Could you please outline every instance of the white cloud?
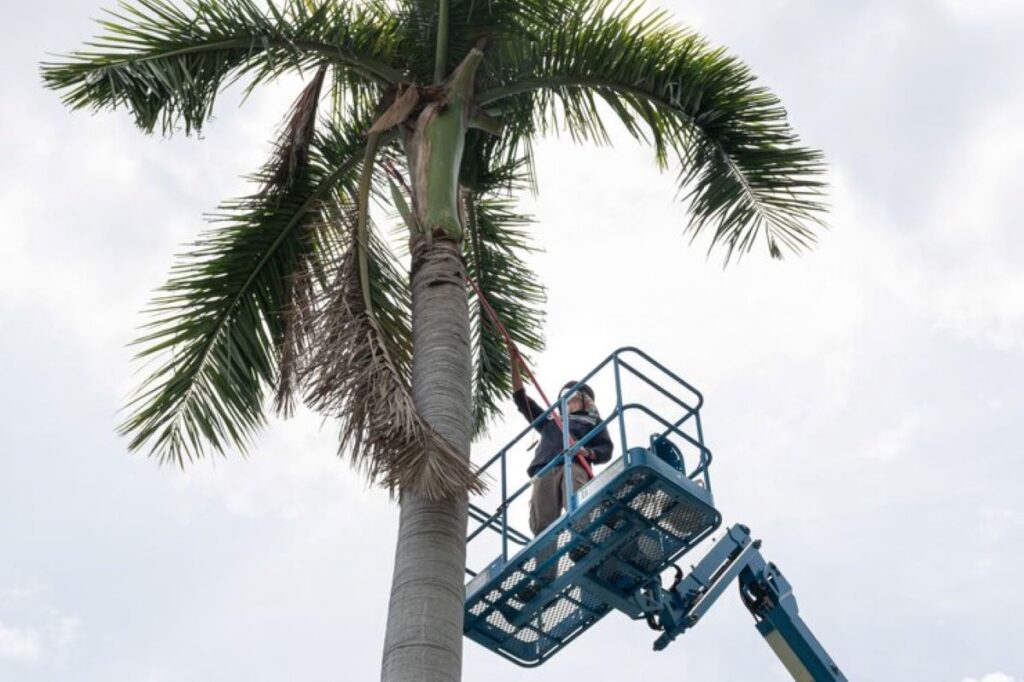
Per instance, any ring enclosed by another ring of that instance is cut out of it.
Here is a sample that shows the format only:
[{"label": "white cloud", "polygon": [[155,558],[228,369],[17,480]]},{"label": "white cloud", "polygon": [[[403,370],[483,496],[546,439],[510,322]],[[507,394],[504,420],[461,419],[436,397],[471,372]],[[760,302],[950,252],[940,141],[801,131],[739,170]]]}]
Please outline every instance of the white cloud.
[{"label": "white cloud", "polygon": [[863,457],[867,460],[882,463],[888,463],[898,459],[913,451],[915,443],[919,441],[922,428],[922,420],[920,414],[912,413],[905,416],[894,425],[881,428],[863,451]]},{"label": "white cloud", "polygon": [[148,671],[139,678],[140,682],[171,682],[178,678],[166,670],[162,668]]},{"label": "white cloud", "polygon": [[1010,542],[1024,531],[1024,509],[1016,509],[986,505],[980,509],[980,518],[978,524],[980,538],[988,543],[993,545],[1002,542]]},{"label": "white cloud", "polygon": [[0,151],[5,158],[18,160],[17,170],[1,168],[0,203],[5,213],[4,248],[0,250],[0,308],[27,309],[79,343],[99,375],[109,375],[111,366],[125,367],[123,348],[147,318],[140,314],[155,288],[163,284],[175,254],[208,225],[202,214],[214,211],[218,203],[252,189],[240,176],[258,169],[267,154],[270,136],[299,84],[294,78],[287,78],[253,96],[243,115],[231,109],[234,93],[227,93],[221,104],[222,117],[209,126],[206,140],[148,137],[136,130],[125,113],[77,118],[73,131],[64,125],[55,94],[38,89],[19,98],[19,108],[0,111],[0,131],[20,130],[28,119],[34,123],[32,135],[0,134]]},{"label": "white cloud", "polygon": [[981,110],[964,138],[955,147],[955,159],[936,186],[927,225],[901,235],[896,225],[888,225],[893,258],[900,265],[891,272],[903,272],[894,281],[896,292],[902,296],[910,309],[927,314],[935,327],[981,346],[1002,350],[1024,349],[1024,243],[1017,228],[1018,190],[1024,183],[1024,125],[1017,114],[1024,105],[1018,88],[1011,88],[1011,97]]},{"label": "white cloud", "polygon": [[31,626],[17,627],[0,622],[0,660],[35,661],[45,657],[48,664],[58,664],[77,642],[82,619],[64,613],[50,602],[48,596],[51,591],[46,583],[39,578],[33,577],[15,586],[0,592],[0,606],[9,613],[18,613],[31,622]]},{"label": "white cloud", "polygon": [[1016,682],[1016,678],[1001,672],[993,672],[985,675],[980,678],[964,678],[961,682]]},{"label": "white cloud", "polygon": [[954,18],[976,21],[990,21],[996,19],[1004,19],[1024,16],[1024,5],[1018,0],[945,0],[944,7]]},{"label": "white cloud", "polygon": [[51,628],[50,636],[56,649],[63,651],[72,646],[76,640],[81,626],[81,620],[76,617],[65,617],[58,618]]},{"label": "white cloud", "polygon": [[961,337],[1000,350],[1024,349],[1024,272],[1005,264],[977,263],[963,269],[955,275],[955,282],[937,288],[931,302],[942,326],[946,327]]},{"label": "white cloud", "polygon": [[34,661],[40,657],[42,650],[41,636],[37,631],[29,629],[21,629],[7,626],[0,622],[0,660],[5,659],[20,661]]},{"label": "white cloud", "polygon": [[43,588],[42,584],[37,581],[33,581],[19,586],[13,587],[6,591],[6,596],[12,599],[22,600],[23,599],[29,599],[36,596],[42,592]]},{"label": "white cloud", "polygon": [[290,420],[274,420],[261,436],[252,456],[244,459],[233,453],[225,460],[218,458],[196,464],[176,480],[182,493],[198,493],[215,501],[233,514],[247,518],[280,518],[309,526],[339,510],[351,509],[356,505],[386,507],[385,497],[367,489],[361,477],[353,472],[348,460],[340,460],[336,453],[337,429],[331,421],[327,422],[305,410],[301,410]]}]

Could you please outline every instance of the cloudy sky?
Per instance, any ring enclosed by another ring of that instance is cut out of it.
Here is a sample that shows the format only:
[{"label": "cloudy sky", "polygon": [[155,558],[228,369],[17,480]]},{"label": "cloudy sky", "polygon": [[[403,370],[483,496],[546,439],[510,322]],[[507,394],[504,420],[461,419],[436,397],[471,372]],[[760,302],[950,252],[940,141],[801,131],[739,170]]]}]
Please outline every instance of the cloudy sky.
[{"label": "cloudy sky", "polygon": [[[614,149],[585,149],[555,138],[538,147],[539,196],[524,202],[538,217],[536,267],[549,288],[547,343],[538,371],[550,385],[582,372],[620,344],[640,345],[703,389],[717,501],[727,520],[748,523],[794,585],[803,615],[851,679],[1010,682],[1024,680],[1019,569],[1024,560],[1021,423],[1024,400],[1024,234],[1017,224],[1024,173],[1024,0],[693,0],[659,3],[745,59],[781,95],[805,141],[826,151],[831,167],[832,228],[813,254],[779,263],[755,256],[728,270],[683,239],[684,207],[675,201],[672,178],[652,170],[650,152],[619,137]],[[36,63],[47,53],[71,49],[93,34],[99,0],[40,0],[5,7],[0,145],[0,325],[0,680],[153,682],[261,680],[371,680],[378,676],[397,518],[396,507],[334,456],[333,429],[308,415],[270,425],[252,455],[205,462],[182,473],[128,453],[113,429],[135,371],[127,347],[151,291],[161,284],[180,244],[192,239],[218,201],[246,190],[240,176],[255,169],[267,152],[267,139],[297,89],[294,81],[263,89],[240,112],[237,92],[226,95],[203,140],[143,138],[124,114],[70,114],[39,83]],[[730,591],[700,626],[660,654],[650,651],[653,633],[615,613],[528,679],[785,680],[786,676]],[[521,670],[467,641],[465,680],[520,680]],[[519,424],[512,419],[474,449],[482,458]],[[579,318],[580,298],[592,300],[593,317]]]}]

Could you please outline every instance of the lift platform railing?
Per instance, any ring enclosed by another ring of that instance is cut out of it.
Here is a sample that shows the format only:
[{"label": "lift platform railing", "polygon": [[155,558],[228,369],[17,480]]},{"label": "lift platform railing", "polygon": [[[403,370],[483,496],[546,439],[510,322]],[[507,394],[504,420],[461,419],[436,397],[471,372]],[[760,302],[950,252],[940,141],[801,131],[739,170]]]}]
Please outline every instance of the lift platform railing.
[{"label": "lift platform railing", "polygon": [[[532,478],[513,490],[509,484],[510,474],[518,474],[526,468],[527,460],[524,443],[538,425],[550,418],[555,409],[566,415],[568,401],[583,384],[611,383],[614,405],[609,414],[587,434],[574,443],[570,437],[568,420],[562,421],[563,452],[536,474],[534,478],[545,475],[559,466],[563,467],[565,487],[564,499],[568,500],[567,513],[574,511],[580,504],[579,494],[585,494],[586,488],[577,493],[571,489],[571,469],[574,456],[605,428],[618,444],[616,455],[620,456],[643,441],[669,441],[680,452],[697,453],[697,462],[687,470],[681,460],[684,474],[710,494],[709,466],[713,456],[704,444],[700,413],[704,398],[697,389],[642,351],[633,347],[623,347],[612,353],[573,386],[562,392],[557,401],[495,454],[479,467],[479,472],[493,476],[499,483],[500,502],[491,512],[471,500],[469,506],[470,527],[466,543],[471,543],[488,530],[500,536],[500,559],[507,561],[510,555],[510,543],[522,547],[530,542],[531,536],[513,527],[509,519],[509,509],[531,486]],[[467,566],[467,574],[475,577],[478,572]]]},{"label": "lift platform railing", "polygon": [[[637,348],[622,348],[608,357],[481,467],[499,469],[500,501],[493,513],[473,502],[469,514],[476,525],[467,534],[470,543],[488,531],[501,537],[501,553],[477,571],[466,568],[472,578],[466,585],[463,631],[466,637],[523,668],[540,666],[614,610],[661,632],[653,647],[658,651],[696,624],[728,586],[737,582],[758,629],[795,680],[847,680],[800,615],[791,589],[778,567],[766,560],[746,527],[736,524],[716,540],[687,574],[676,562],[711,536],[721,526],[722,515],[714,506],[708,471],[712,456],[704,444],[700,415],[703,399],[698,391]],[[535,475],[542,476],[562,466],[567,512],[532,537],[512,527],[508,510],[531,483],[510,490],[510,466],[526,466],[510,459],[527,435],[557,408],[564,414],[569,400],[584,382],[615,399],[610,414],[576,443],[571,440],[566,420],[562,420],[563,452]],[[618,456],[576,492],[571,489],[572,458],[605,428],[618,442]],[[664,571],[674,567],[676,576],[670,586],[663,586]],[[687,467],[687,452],[699,454]]]}]

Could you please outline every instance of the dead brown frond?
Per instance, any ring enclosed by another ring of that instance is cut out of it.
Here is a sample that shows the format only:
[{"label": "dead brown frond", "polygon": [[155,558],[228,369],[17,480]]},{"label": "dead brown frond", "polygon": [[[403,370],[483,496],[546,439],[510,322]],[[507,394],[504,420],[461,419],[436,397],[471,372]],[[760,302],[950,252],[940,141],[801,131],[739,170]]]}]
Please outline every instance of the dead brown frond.
[{"label": "dead brown frond", "polygon": [[304,361],[309,339],[314,330],[313,323],[314,316],[312,278],[308,269],[297,273],[287,280],[286,287],[289,304],[283,315],[284,331],[283,339],[279,351],[279,362],[278,383],[275,396],[274,409],[280,415],[287,417],[293,414],[295,403],[294,397],[300,390],[300,363]]},{"label": "dead brown frond", "polygon": [[[313,139],[319,100],[326,74],[326,66],[321,66],[293,104],[276,143],[274,154],[262,172],[263,185],[261,195],[284,199],[295,186],[297,178],[306,168]],[[284,416],[290,416],[294,408],[294,397],[298,390],[299,365],[308,344],[306,340],[312,331],[313,305],[313,281],[310,261],[298,264],[297,271],[289,275],[286,280],[287,304],[281,315],[283,331],[279,345],[279,363],[277,387],[274,404],[275,411]],[[303,239],[312,238],[310,229],[304,229]]]},{"label": "dead brown frond", "polygon": [[326,66],[319,67],[310,83],[304,88],[294,103],[282,128],[275,150],[275,155],[266,172],[264,192],[271,192],[289,187],[308,159],[309,148],[314,136],[318,106],[326,72]]},{"label": "dead brown frond", "polygon": [[420,95],[419,88],[415,85],[410,85],[397,95],[392,103],[377,119],[371,127],[367,134],[382,133],[405,121],[410,115],[419,103]]},{"label": "dead brown frond", "polygon": [[467,457],[459,453],[423,420],[414,404],[402,370],[393,359],[393,353],[406,354],[401,348],[391,349],[395,335],[381,329],[388,319],[379,320],[366,312],[359,272],[358,246],[353,238],[339,264],[338,277],[317,316],[315,342],[304,377],[308,403],[322,413],[336,415],[341,421],[340,452],[349,452],[354,464],[372,480],[394,492],[398,490],[407,491],[432,499],[445,499],[471,492],[482,492],[484,484],[472,469]]}]

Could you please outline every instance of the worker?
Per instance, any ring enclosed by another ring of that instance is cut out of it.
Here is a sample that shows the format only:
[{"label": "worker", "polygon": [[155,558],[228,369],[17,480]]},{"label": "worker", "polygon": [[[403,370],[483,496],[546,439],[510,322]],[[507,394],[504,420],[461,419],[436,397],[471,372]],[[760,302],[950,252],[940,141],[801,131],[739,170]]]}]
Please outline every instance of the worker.
[{"label": "worker", "polygon": [[[535,536],[539,534],[560,516],[565,506],[563,495],[563,467],[558,466],[541,477],[533,479],[530,503],[530,528]],[[582,383],[568,399],[567,404],[569,432],[573,441],[581,441],[602,421],[594,402],[595,394],[590,386]],[[548,419],[533,425],[541,436],[534,457],[527,470],[532,478],[547,464],[563,453],[563,433],[554,420]],[[526,394],[519,369],[521,358],[515,349],[510,354],[513,399],[519,411],[531,423],[545,411]],[[607,463],[612,457],[613,443],[604,427],[579,451],[590,464]],[[572,487],[575,492],[590,479],[587,470],[574,458],[572,469]],[[570,381],[563,386],[563,391],[572,388],[578,382]]]}]

